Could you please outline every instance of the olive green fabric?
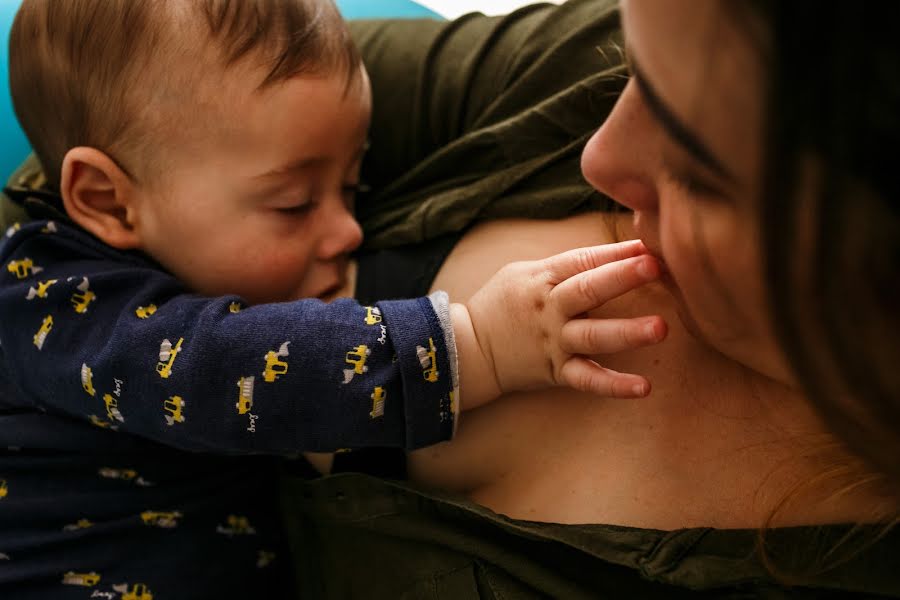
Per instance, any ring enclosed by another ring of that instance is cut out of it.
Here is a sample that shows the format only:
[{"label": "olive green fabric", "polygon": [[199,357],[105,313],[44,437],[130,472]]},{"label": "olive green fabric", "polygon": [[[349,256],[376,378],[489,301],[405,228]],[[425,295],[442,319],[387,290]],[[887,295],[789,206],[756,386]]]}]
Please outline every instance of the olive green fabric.
[{"label": "olive green fabric", "polygon": [[[40,164],[32,154],[13,174],[6,184],[11,187],[34,189],[42,187],[46,182]],[[25,209],[14,203],[4,194],[0,194],[0,230],[5,231],[16,222],[24,222],[28,220]]]},{"label": "olive green fabric", "polygon": [[0,201],[0,230],[5,231],[16,222],[23,222],[27,220],[27,216],[22,208],[12,203],[4,196]]},{"label": "olive green fabric", "polygon": [[505,217],[561,218],[579,211],[609,207],[610,202],[591,189],[580,175],[579,156],[588,138],[608,114],[625,82],[618,17],[613,2],[574,0],[558,8],[547,4],[529,6],[504,19],[471,15],[453,22],[417,21],[351,22],[351,30],[359,45],[371,77],[374,101],[370,147],[362,177],[375,191],[357,201],[357,212],[365,230],[367,246],[377,248],[420,242],[463,229],[477,221]]},{"label": "olive green fabric", "polygon": [[[873,547],[844,564],[790,588],[776,584],[755,554],[757,531],[701,528],[664,531],[605,525],[562,525],[511,520],[460,498],[359,474],[341,474],[310,481],[295,479],[285,481],[285,513],[295,556],[296,574],[302,599],[363,598],[370,600],[408,598],[450,599],[625,598],[867,598],[900,596],[897,574],[900,531],[895,531]],[[772,529],[767,540],[770,554],[781,565],[799,575],[800,569],[830,550],[849,530],[845,527]],[[872,537],[872,531],[862,531],[860,537]]]}]

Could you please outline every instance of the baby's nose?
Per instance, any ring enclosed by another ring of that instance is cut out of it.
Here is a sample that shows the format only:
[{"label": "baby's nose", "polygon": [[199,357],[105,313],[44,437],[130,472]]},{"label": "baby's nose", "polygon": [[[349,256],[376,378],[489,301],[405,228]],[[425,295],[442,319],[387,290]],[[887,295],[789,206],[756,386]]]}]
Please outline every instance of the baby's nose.
[{"label": "baby's nose", "polygon": [[328,224],[328,229],[321,241],[319,256],[326,261],[349,253],[359,247],[363,238],[362,228],[351,212],[344,206],[334,212]]}]

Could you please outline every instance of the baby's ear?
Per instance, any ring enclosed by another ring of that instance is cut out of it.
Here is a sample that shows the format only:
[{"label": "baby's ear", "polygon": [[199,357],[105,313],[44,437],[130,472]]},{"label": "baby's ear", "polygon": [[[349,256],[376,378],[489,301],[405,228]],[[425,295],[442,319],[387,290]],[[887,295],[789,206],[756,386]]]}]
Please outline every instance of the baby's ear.
[{"label": "baby's ear", "polygon": [[120,249],[131,249],[139,246],[140,238],[134,226],[136,188],[128,175],[106,154],[96,149],[87,147],[76,147],[69,150],[63,160],[60,185],[64,206],[69,217],[78,224],[110,246]]}]

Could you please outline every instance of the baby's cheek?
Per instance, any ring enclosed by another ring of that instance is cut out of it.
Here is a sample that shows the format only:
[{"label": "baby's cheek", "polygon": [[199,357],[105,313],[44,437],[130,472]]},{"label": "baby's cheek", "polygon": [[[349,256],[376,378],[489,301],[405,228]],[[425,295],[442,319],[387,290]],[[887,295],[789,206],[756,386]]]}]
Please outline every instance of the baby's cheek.
[{"label": "baby's cheek", "polygon": [[254,303],[286,301],[295,298],[310,268],[309,254],[298,251],[289,247],[270,247],[266,251],[255,254],[254,259],[244,262],[240,281],[235,283],[239,287],[242,296]]},{"label": "baby's cheek", "polygon": [[306,243],[296,242],[291,243],[287,242],[270,246],[267,258],[266,270],[270,276],[283,280],[290,280],[294,282],[301,280],[310,266],[311,249]]}]

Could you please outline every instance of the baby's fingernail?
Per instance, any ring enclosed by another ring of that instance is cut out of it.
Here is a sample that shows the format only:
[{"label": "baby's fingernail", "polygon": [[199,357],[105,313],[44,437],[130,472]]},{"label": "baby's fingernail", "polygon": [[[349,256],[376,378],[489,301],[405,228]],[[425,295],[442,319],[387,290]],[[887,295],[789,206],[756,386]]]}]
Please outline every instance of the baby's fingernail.
[{"label": "baby's fingernail", "polygon": [[658,335],[656,329],[656,323],[650,323],[645,326],[645,335],[647,339],[654,340],[658,338]]},{"label": "baby's fingernail", "polygon": [[646,396],[649,392],[647,383],[640,383],[633,386],[633,391],[636,396],[641,397]]},{"label": "baby's fingernail", "polygon": [[648,258],[644,258],[638,263],[637,270],[639,274],[646,279],[652,279],[658,276],[658,268],[656,262],[653,260]]}]

